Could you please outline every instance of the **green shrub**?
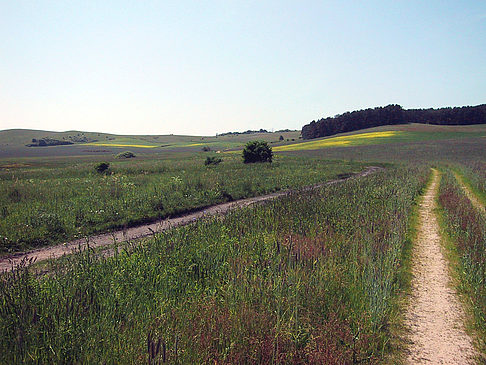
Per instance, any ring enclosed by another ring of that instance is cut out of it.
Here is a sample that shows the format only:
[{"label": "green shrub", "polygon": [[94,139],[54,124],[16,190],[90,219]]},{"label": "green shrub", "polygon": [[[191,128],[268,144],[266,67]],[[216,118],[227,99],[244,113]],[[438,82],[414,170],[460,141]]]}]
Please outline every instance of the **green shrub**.
[{"label": "green shrub", "polygon": [[94,168],[98,173],[102,173],[106,172],[106,171],[109,167],[109,163],[105,162],[104,162],[97,164]]},{"label": "green shrub", "polygon": [[249,141],[245,146],[243,151],[243,155],[244,163],[265,162],[272,162],[273,153],[271,148],[266,141]]},{"label": "green shrub", "polygon": [[207,166],[212,165],[217,165],[222,162],[222,159],[214,156],[208,156],[206,159],[204,164]]},{"label": "green shrub", "polygon": [[133,158],[137,156],[132,152],[130,151],[125,151],[116,155],[116,158],[120,159],[127,158]]}]

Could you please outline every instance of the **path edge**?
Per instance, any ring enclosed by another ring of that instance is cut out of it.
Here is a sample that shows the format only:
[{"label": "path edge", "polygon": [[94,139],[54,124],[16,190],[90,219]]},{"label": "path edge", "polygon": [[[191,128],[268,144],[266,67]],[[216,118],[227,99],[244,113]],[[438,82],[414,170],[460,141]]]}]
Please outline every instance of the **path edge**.
[{"label": "path edge", "polygon": [[[465,317],[463,322],[466,333],[471,337],[476,354],[476,362],[479,364],[486,364],[486,340],[481,344],[481,332],[475,323],[475,317],[471,302],[468,298],[470,288],[462,281],[461,274],[463,267],[460,258],[460,254],[457,248],[457,240],[449,234],[447,227],[447,213],[444,208],[440,205],[439,199],[440,189],[440,181],[439,183],[439,193],[436,197],[436,207],[434,211],[436,215],[441,237],[441,244],[444,256],[448,264],[448,269],[452,286],[456,293],[464,312]],[[469,188],[464,181],[464,177],[452,168],[448,168],[464,196],[471,201],[464,187]],[[446,173],[447,168],[441,168],[442,174]],[[474,190],[468,191],[474,194]],[[478,209],[472,202],[474,208]]]},{"label": "path edge", "polygon": [[411,303],[411,295],[413,274],[412,267],[414,255],[414,248],[418,233],[418,229],[420,221],[419,210],[428,189],[432,183],[434,174],[432,167],[427,178],[427,179],[419,193],[414,201],[412,210],[408,219],[409,228],[407,234],[407,239],[404,245],[402,252],[398,277],[400,287],[399,292],[394,300],[390,326],[390,333],[391,337],[390,344],[391,349],[388,354],[384,356],[383,364],[390,365],[401,365],[406,364],[407,351],[409,346],[408,334],[410,333],[410,329],[405,325],[405,315]]}]

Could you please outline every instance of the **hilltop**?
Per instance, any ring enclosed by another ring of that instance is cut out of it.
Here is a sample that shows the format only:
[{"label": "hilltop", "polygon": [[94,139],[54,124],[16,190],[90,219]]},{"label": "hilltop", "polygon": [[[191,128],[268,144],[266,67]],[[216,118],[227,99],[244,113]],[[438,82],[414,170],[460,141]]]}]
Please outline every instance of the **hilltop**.
[{"label": "hilltop", "polygon": [[77,130],[61,132],[25,129],[10,129],[0,131],[0,158],[5,157],[63,156],[77,156],[98,154],[115,153],[129,149],[144,153],[178,152],[185,151],[199,151],[203,148],[213,150],[223,150],[240,148],[248,141],[258,139],[277,144],[294,141],[300,139],[300,131],[278,131],[273,133],[266,131],[249,131],[242,133],[226,133],[222,135],[210,136],[166,135],[121,135],[97,132],[77,131]]},{"label": "hilltop", "polygon": [[374,127],[386,125],[392,125],[412,123],[418,123],[440,125],[461,125],[486,124],[486,104],[474,106],[454,107],[455,108],[448,107],[435,109],[431,108],[427,109],[404,109],[399,105],[394,104],[383,107],[378,107],[355,111],[313,121],[302,128],[302,138],[309,139],[322,137]]}]

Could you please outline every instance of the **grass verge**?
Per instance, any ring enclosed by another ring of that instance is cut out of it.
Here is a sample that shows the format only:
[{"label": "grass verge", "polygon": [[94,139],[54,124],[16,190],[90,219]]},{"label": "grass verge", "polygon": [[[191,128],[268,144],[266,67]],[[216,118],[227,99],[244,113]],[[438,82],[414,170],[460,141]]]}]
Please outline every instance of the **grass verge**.
[{"label": "grass verge", "polygon": [[486,277],[486,220],[472,204],[455,178],[451,170],[445,169],[439,189],[438,206],[437,212],[439,224],[441,228],[444,245],[450,265],[453,282],[465,306],[467,315],[466,322],[466,328],[474,340],[476,348],[482,355],[483,362],[486,354],[486,289],[484,285]]}]

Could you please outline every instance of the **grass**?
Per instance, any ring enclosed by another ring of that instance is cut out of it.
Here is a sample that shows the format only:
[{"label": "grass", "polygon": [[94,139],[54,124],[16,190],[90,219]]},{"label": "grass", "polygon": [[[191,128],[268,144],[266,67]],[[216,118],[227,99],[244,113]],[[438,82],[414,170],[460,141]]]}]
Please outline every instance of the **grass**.
[{"label": "grass", "polygon": [[470,163],[454,166],[454,170],[460,177],[466,186],[471,190],[482,205],[486,207],[486,163],[482,161],[475,161]]},{"label": "grass", "polygon": [[[300,139],[300,131],[230,135],[204,136],[162,135],[118,135],[103,133],[75,131],[57,132],[34,130],[25,130],[17,129],[0,131],[0,159],[9,158],[44,156],[56,157],[61,155],[70,156],[92,156],[98,153],[118,153],[121,148],[136,148],[138,153],[155,154],[187,151],[193,153],[199,151],[204,147],[208,147],[215,151],[221,150],[242,148],[248,141],[257,139],[266,141],[273,144],[280,144]],[[74,141],[74,145],[47,147],[25,147],[35,139],[40,139],[45,137],[61,140]],[[279,141],[280,136],[284,137],[284,142]],[[96,150],[104,150],[97,153]]]},{"label": "grass", "polygon": [[343,147],[380,144],[387,143],[395,143],[412,142],[428,140],[432,140],[453,139],[477,137],[479,133],[473,132],[432,131],[431,132],[413,131],[387,130],[389,131],[380,131],[355,133],[321,139],[312,140],[308,142],[304,142],[275,147],[274,151],[290,151],[313,150],[332,147]]},{"label": "grass", "polygon": [[409,237],[410,219],[415,201],[427,180],[427,168],[399,168],[314,191],[296,193],[261,206],[233,212],[222,218],[200,221],[194,225],[170,230],[138,245],[128,246],[113,257],[99,257],[89,250],[53,263],[50,276],[35,278],[27,267],[3,276],[0,282],[0,329],[4,335],[0,337],[0,362],[13,363],[138,363],[162,360],[181,363],[312,363],[326,364],[362,362],[374,363],[383,359],[390,349],[390,322],[394,313],[395,299],[403,286],[398,273]]},{"label": "grass", "polygon": [[128,147],[147,148],[155,148],[159,146],[154,145],[144,145],[132,143],[123,143],[125,144],[119,143],[87,143],[82,145],[91,146],[95,146],[122,147]]},{"label": "grass", "polygon": [[468,306],[473,315],[473,328],[478,334],[478,349],[484,353],[486,349],[486,289],[484,284],[486,280],[486,217],[475,208],[465,194],[451,171],[447,170],[443,175],[440,186],[439,195],[443,227],[450,241],[449,250],[456,263],[456,274],[460,283],[458,288],[467,299]]},{"label": "grass", "polygon": [[[43,264],[44,276],[27,265],[0,278],[0,363],[235,363],[398,363],[401,353],[402,312],[410,289],[410,251],[416,223],[417,200],[427,183],[430,165],[444,160],[460,173],[477,194],[485,193],[486,174],[484,126],[442,126],[410,125],[381,127],[337,137],[352,144],[314,150],[299,142],[287,146],[306,146],[301,150],[277,152],[274,164],[243,165],[238,151],[232,154],[196,153],[204,145],[212,149],[237,148],[256,135],[205,137],[163,136],[130,136],[130,143],[172,145],[136,150],[137,158],[120,161],[110,154],[101,157],[93,156],[34,158],[11,157],[0,162],[0,237],[3,253],[56,242],[173,215],[210,204],[320,182],[360,170],[378,162],[388,167],[385,172],[312,191],[297,192],[275,201],[163,232],[141,242],[117,246],[114,257],[103,257],[101,251],[88,250]],[[473,211],[450,173],[445,173],[440,185],[440,203],[444,227],[456,248],[461,291],[471,304],[475,326],[484,344],[485,294],[485,219]],[[112,170],[107,175],[96,174],[92,166],[106,159]],[[207,156],[223,157],[223,163],[208,168],[203,164]],[[260,136],[278,145],[279,133]],[[88,136],[109,139],[115,143],[116,135]],[[48,148],[53,152],[81,147]],[[293,131],[283,137],[299,139]],[[321,144],[334,138],[312,141]]]},{"label": "grass", "polygon": [[385,131],[381,132],[375,132],[365,133],[321,139],[283,146],[279,146],[274,148],[276,152],[281,151],[287,151],[310,150],[323,148],[337,146],[344,146],[368,144],[378,142],[379,139],[400,135],[403,132],[395,131]]},{"label": "grass", "polygon": [[429,173],[428,178],[422,187],[419,193],[416,197],[409,214],[408,231],[405,237],[401,258],[396,272],[398,285],[400,289],[392,301],[390,319],[390,339],[389,352],[385,354],[383,363],[396,365],[405,363],[405,354],[407,346],[404,340],[407,336],[408,329],[404,327],[405,314],[410,302],[412,288],[411,284],[413,276],[412,272],[413,244],[417,239],[419,220],[419,214],[420,202],[423,198],[424,193],[432,182],[433,175]]},{"label": "grass", "polygon": [[94,169],[94,163],[82,162],[72,165],[55,164],[51,166],[38,165],[27,168],[18,168],[0,172],[0,253],[17,251],[90,235],[94,233],[156,220],[214,204],[263,194],[287,188],[315,184],[335,177],[340,174],[361,171],[363,164],[294,157],[281,157],[271,164],[243,164],[240,156],[227,156],[220,165],[209,167],[203,165],[206,155],[202,153],[185,158],[164,160],[152,159],[132,159],[128,161],[112,160],[108,174],[99,174]]},{"label": "grass", "polygon": [[288,155],[298,156],[317,157],[329,159],[339,159],[365,161],[369,163],[373,162],[377,162],[413,164],[425,164],[430,165],[438,162],[445,163],[453,163],[468,166],[477,161],[485,161],[486,137],[473,137],[438,139],[426,139],[418,141],[396,141],[393,143],[340,147],[326,148],[315,150],[305,150],[282,152]]}]

